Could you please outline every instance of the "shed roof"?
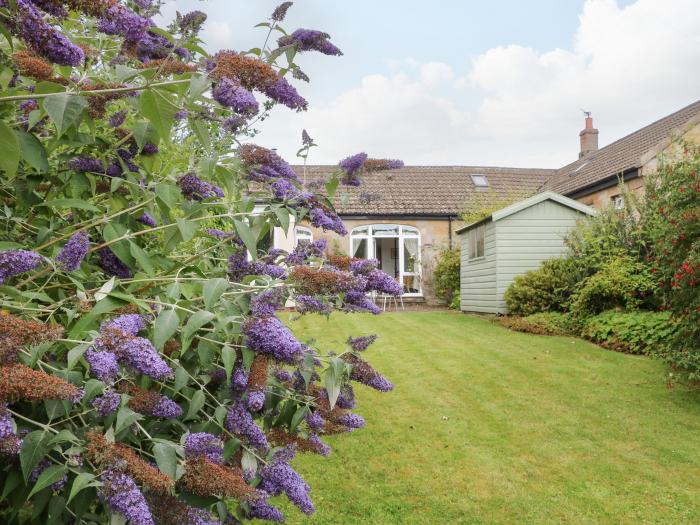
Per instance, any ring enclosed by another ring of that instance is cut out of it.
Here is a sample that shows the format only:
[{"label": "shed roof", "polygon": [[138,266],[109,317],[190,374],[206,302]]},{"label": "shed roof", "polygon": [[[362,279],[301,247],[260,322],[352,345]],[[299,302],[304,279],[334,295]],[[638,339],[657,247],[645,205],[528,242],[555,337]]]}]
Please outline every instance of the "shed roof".
[{"label": "shed roof", "polygon": [[596,210],[579,202],[551,191],[545,191],[506,207],[491,214],[478,221],[467,225],[456,230],[456,234],[461,234],[478,225],[490,221],[497,221],[517,213],[547,200],[553,201],[587,215],[596,215]]}]

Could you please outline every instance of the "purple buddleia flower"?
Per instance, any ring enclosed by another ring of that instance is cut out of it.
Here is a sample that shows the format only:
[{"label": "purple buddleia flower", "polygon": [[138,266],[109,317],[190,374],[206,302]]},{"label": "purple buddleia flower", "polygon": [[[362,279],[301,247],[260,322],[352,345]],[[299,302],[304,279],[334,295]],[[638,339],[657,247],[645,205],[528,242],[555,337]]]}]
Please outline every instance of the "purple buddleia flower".
[{"label": "purple buddleia flower", "polygon": [[185,61],[189,61],[192,57],[192,56],[189,50],[183,47],[178,47],[174,49],[174,53],[183,60]]},{"label": "purple buddleia flower", "polygon": [[287,463],[288,454],[284,453],[275,456],[271,462],[266,465],[260,470],[261,480],[259,488],[270,494],[275,496],[285,493],[291,502],[299,508],[304,513],[308,515],[314,512],[315,508],[309,496],[310,487],[292,467]]},{"label": "purple buddleia flower", "polygon": [[115,412],[119,407],[121,402],[121,398],[120,394],[114,391],[108,391],[101,396],[95,397],[91,402],[91,404],[100,415],[104,417]]},{"label": "purple buddleia flower", "polygon": [[269,98],[286,106],[291,109],[294,109],[298,111],[303,111],[307,109],[308,105],[307,101],[302,97],[299,94],[295,88],[284,78],[280,77],[275,83],[264,87],[263,91]]},{"label": "purple buddleia flower", "polygon": [[27,272],[37,268],[41,264],[42,258],[38,253],[26,250],[7,250],[5,251],[0,251],[0,284],[3,284],[7,278]]},{"label": "purple buddleia flower", "polygon": [[347,176],[351,176],[362,170],[364,164],[367,159],[367,154],[363,152],[350,156],[340,161],[339,164],[340,167]]},{"label": "purple buddleia flower", "polygon": [[248,375],[244,368],[241,364],[237,364],[234,368],[232,372],[231,381],[231,388],[233,392],[239,394],[245,391],[247,387],[248,381]]},{"label": "purple buddleia flower", "polygon": [[256,519],[277,522],[284,522],[285,518],[281,511],[268,503],[268,499],[269,495],[263,491],[256,491],[256,494],[248,500],[248,505],[250,509],[247,514],[248,519]]},{"label": "purple buddleia flower", "polygon": [[68,14],[65,8],[59,3],[54,0],[31,0],[31,2],[45,12],[49,14],[58,18],[65,18]]},{"label": "purple buddleia flower", "polygon": [[259,261],[257,261],[250,264],[249,275],[267,275],[274,278],[279,279],[286,279],[287,277],[286,271],[281,267],[274,264],[270,264]]},{"label": "purple buddleia flower", "polygon": [[141,16],[120,4],[115,3],[106,10],[98,22],[97,29],[101,32],[111,35],[118,35],[126,37],[133,40],[145,35],[151,26],[151,22],[147,19]]},{"label": "purple buddleia flower", "polygon": [[344,309],[348,311],[365,311],[377,315],[381,313],[380,308],[368,297],[362,292],[350,291],[346,293],[344,300]]},{"label": "purple buddleia flower", "polygon": [[[56,64],[76,67],[84,61],[84,53],[82,49],[73,43],[55,27],[47,23],[42,12],[38,9],[28,0],[16,0],[17,15],[8,24],[9,29],[20,38],[37,54]],[[9,2],[2,0],[0,6],[7,7]]]},{"label": "purple buddleia flower", "polygon": [[207,234],[218,239],[222,240],[233,235],[232,233],[229,233],[219,229],[211,228],[209,228],[205,230]]},{"label": "purple buddleia flower", "polygon": [[331,313],[331,306],[309,295],[297,295],[294,299],[297,312],[302,314],[311,313],[318,313],[326,315]]},{"label": "purple buddleia flower", "polygon": [[352,349],[354,351],[358,352],[365,351],[371,344],[375,342],[378,336],[375,334],[366,336],[355,337],[357,338],[349,337],[347,343]]},{"label": "purple buddleia flower", "polygon": [[282,369],[277,369],[274,374],[275,378],[281,382],[285,382],[293,380],[292,379],[292,377],[290,373],[286,370]]},{"label": "purple buddleia flower", "polygon": [[323,442],[318,435],[314,434],[310,434],[308,438],[309,442],[313,445],[313,451],[318,454],[326,457],[329,456],[332,450],[330,446]]},{"label": "purple buddleia flower", "polygon": [[334,213],[324,209],[317,207],[310,210],[309,217],[310,222],[316,227],[335,232],[343,236],[347,234],[347,231],[341,219]]},{"label": "purple buddleia flower", "polygon": [[151,0],[134,0],[135,4],[142,9],[147,9],[151,7]]},{"label": "purple buddleia flower", "polygon": [[172,400],[165,396],[159,396],[159,400],[154,406],[149,409],[149,415],[160,418],[167,419],[171,419],[179,417],[183,414],[182,408]]},{"label": "purple buddleia flower", "polygon": [[103,485],[99,491],[100,496],[109,507],[123,516],[128,520],[129,525],[154,525],[154,521],[144,496],[140,491],[134,480],[125,474],[112,470],[108,470],[102,473],[101,478]]},{"label": "purple buddleia flower", "polygon": [[78,269],[88,252],[90,243],[89,236],[85,229],[74,234],[69,240],[56,257],[56,261],[59,267],[65,271],[74,271]]},{"label": "purple buddleia flower", "polygon": [[319,431],[323,429],[325,425],[325,421],[323,417],[317,412],[309,412],[305,419],[309,427],[313,430]]},{"label": "purple buddleia flower", "polygon": [[258,113],[259,109],[258,103],[252,93],[244,88],[234,80],[225,77],[220,80],[212,90],[212,96],[221,105],[230,108],[237,113],[248,115],[254,115]]},{"label": "purple buddleia flower", "polygon": [[137,220],[143,224],[147,226],[152,228],[156,226],[156,221],[154,217],[150,214],[148,212],[144,212]]},{"label": "purple buddleia flower", "polygon": [[300,68],[296,67],[295,69],[294,67],[292,74],[293,78],[300,80],[301,80],[308,83],[311,79]]},{"label": "purple buddleia flower", "polygon": [[108,121],[109,126],[113,128],[118,128],[124,123],[126,118],[128,114],[128,110],[123,110],[117,111],[111,115]]},{"label": "purple buddleia flower", "polygon": [[271,316],[275,314],[276,310],[282,306],[284,302],[284,297],[282,288],[277,287],[266,290],[254,297],[251,301],[251,312],[253,316],[260,317]]},{"label": "purple buddleia flower", "polygon": [[179,19],[179,26],[183,32],[198,33],[208,16],[202,11],[195,10],[184,15]]},{"label": "purple buddleia flower", "polygon": [[374,270],[379,266],[379,261],[376,259],[358,259],[360,260],[355,260],[350,263],[349,270],[353,272],[353,273],[365,275]]},{"label": "purple buddleia flower", "polygon": [[107,247],[103,247],[97,251],[99,257],[98,264],[106,273],[123,279],[131,278],[133,275],[130,269],[113,253],[111,249]]},{"label": "purple buddleia flower", "polygon": [[189,113],[187,110],[180,110],[173,115],[174,120],[179,121],[183,120],[187,118]]},{"label": "purple buddleia flower", "polygon": [[[32,470],[29,477],[29,480],[34,483],[37,481],[42,472],[54,464],[49,459],[42,459]],[[57,491],[64,487],[69,478],[65,474],[63,477],[52,484],[51,485],[52,490]]]},{"label": "purple buddleia flower", "polygon": [[247,338],[247,344],[250,349],[256,352],[268,355],[276,360],[292,364],[299,360],[304,355],[304,345],[297,340],[292,333],[277,317],[272,316],[263,318],[250,318],[243,323],[242,328],[242,332]]},{"label": "purple buddleia flower", "polygon": [[265,392],[259,391],[253,391],[248,393],[247,402],[247,406],[250,411],[255,412],[259,412],[263,408],[265,401]]},{"label": "purple buddleia flower", "polygon": [[356,405],[354,392],[353,388],[351,384],[344,384],[341,388],[339,395],[336,401],[336,406],[340,408],[346,409],[350,409],[355,408]]},{"label": "purple buddleia flower", "polygon": [[148,142],[149,143],[145,143],[141,151],[141,154],[146,155],[151,155],[155,154],[159,152],[159,150],[158,146],[152,143]]},{"label": "purple buddleia flower", "polygon": [[0,403],[0,440],[10,437],[15,436],[14,426],[14,422],[8,409],[6,403]]},{"label": "purple buddleia flower", "polygon": [[189,173],[180,177],[177,181],[182,193],[187,199],[192,200],[201,201],[208,198],[218,197],[222,198],[224,197],[224,193],[222,189],[215,185],[200,179],[193,173]]},{"label": "purple buddleia flower", "polygon": [[228,261],[228,271],[227,273],[230,279],[235,282],[241,282],[244,277],[250,273],[250,263],[247,259],[246,252],[240,251],[229,256]]},{"label": "purple buddleia flower", "polygon": [[392,277],[388,274],[380,270],[376,269],[366,274],[367,280],[367,286],[366,291],[375,291],[391,295],[398,296],[404,294],[401,285]]},{"label": "purple buddleia flower", "polygon": [[123,314],[106,321],[101,325],[100,330],[102,332],[109,330],[118,330],[128,335],[135,336],[147,326],[148,317],[140,314]]},{"label": "purple buddleia flower", "polygon": [[285,1],[276,7],[271,16],[271,19],[276,22],[282,22],[286,16],[288,9],[293,5],[293,1]]},{"label": "purple buddleia flower", "polygon": [[302,265],[309,257],[323,257],[327,246],[327,241],[324,239],[320,239],[312,242],[304,241],[299,241],[294,250],[294,251],[287,256],[285,262],[290,265]]},{"label": "purple buddleia flower", "polygon": [[84,355],[86,360],[90,366],[92,375],[98,379],[106,383],[111,384],[115,381],[119,373],[119,367],[117,357],[113,353],[105,351],[97,351],[92,348],[89,348]]},{"label": "purple buddleia flower", "polygon": [[380,374],[376,374],[376,375],[364,384],[372,388],[381,392],[388,392],[394,389],[394,385]]},{"label": "purple buddleia flower", "polygon": [[156,380],[161,380],[172,375],[173,371],[160,356],[156,349],[149,340],[141,337],[132,337],[119,341],[113,351],[120,360],[133,369]]},{"label": "purple buddleia flower", "polygon": [[223,443],[221,439],[211,434],[204,432],[190,433],[186,438],[184,446],[185,454],[187,458],[195,458],[201,456],[205,456],[212,461],[218,464],[222,464],[224,459],[223,454]]},{"label": "purple buddleia flower", "polygon": [[98,159],[81,155],[80,157],[75,157],[68,161],[67,165],[69,169],[82,173],[105,173],[105,169],[103,163]]},{"label": "purple buddleia flower", "polygon": [[291,200],[297,197],[301,194],[300,190],[295,186],[287,179],[278,179],[270,184],[270,188],[275,198],[283,200]]},{"label": "purple buddleia flower", "polygon": [[225,130],[231,133],[237,132],[238,130],[246,125],[246,119],[238,115],[234,115],[227,118],[222,122],[221,127]]},{"label": "purple buddleia flower", "polygon": [[341,50],[329,41],[330,35],[322,31],[305,29],[300,28],[294,31],[292,34],[281,37],[278,41],[278,45],[282,47],[291,45],[295,45],[298,52],[311,51],[317,51],[326,55],[334,55],[338,56],[343,54]]},{"label": "purple buddleia flower", "polygon": [[261,429],[255,422],[245,406],[242,402],[235,402],[230,408],[225,421],[225,428],[238,437],[242,437],[247,441],[249,445],[259,450],[266,452],[270,449],[264,433]]},{"label": "purple buddleia flower", "polygon": [[342,415],[336,419],[336,423],[340,424],[347,427],[352,430],[362,428],[365,424],[365,420],[360,416],[356,414],[351,413],[347,413]]}]

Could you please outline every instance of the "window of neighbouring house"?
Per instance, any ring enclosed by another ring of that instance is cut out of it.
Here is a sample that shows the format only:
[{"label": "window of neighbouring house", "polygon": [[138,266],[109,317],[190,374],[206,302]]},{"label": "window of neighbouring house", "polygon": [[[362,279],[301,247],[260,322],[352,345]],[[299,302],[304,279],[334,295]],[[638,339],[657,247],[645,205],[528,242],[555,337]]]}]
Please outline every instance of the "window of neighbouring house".
[{"label": "window of neighbouring house", "polygon": [[479,225],[469,231],[469,259],[476,259],[484,256],[485,241],[484,234],[485,234],[484,225]]},{"label": "window of neighbouring house", "polygon": [[625,204],[624,196],[622,195],[616,195],[612,197],[612,201],[614,208],[620,210],[624,208]]},{"label": "window of neighbouring house", "polygon": [[301,242],[305,242],[309,243],[313,241],[313,235],[311,229],[306,227],[301,226],[297,226],[295,229],[295,244],[297,245]]}]

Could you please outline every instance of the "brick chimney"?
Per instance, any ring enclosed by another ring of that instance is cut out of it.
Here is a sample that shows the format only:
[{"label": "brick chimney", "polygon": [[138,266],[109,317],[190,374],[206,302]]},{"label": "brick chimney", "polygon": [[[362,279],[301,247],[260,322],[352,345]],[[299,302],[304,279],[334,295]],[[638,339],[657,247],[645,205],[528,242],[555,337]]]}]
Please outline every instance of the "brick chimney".
[{"label": "brick chimney", "polygon": [[590,112],[584,112],[586,116],[585,119],[585,128],[579,133],[580,139],[580,149],[579,158],[586,156],[598,150],[598,137],[599,131],[593,127],[593,120]]}]

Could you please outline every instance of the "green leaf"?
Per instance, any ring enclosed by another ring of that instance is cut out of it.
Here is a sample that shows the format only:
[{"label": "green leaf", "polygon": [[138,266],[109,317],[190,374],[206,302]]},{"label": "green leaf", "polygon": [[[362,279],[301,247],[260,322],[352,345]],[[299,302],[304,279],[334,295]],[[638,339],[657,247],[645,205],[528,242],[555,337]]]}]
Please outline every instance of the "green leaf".
[{"label": "green leaf", "polygon": [[157,132],[150,122],[144,120],[135,122],[131,129],[134,135],[135,140],[140,151],[147,142],[156,144],[159,140]]},{"label": "green leaf", "polygon": [[180,391],[184,386],[186,386],[189,380],[189,376],[186,370],[180,366],[175,369],[175,378],[173,386],[173,391],[176,393]]},{"label": "green leaf", "polygon": [[193,238],[196,233],[198,229],[196,222],[186,220],[181,218],[177,218],[176,220],[178,228],[182,236],[183,241],[188,241]]},{"label": "green leaf", "polygon": [[198,97],[203,93],[210,87],[211,81],[206,75],[196,75],[191,77],[190,81],[189,92],[188,97],[189,95],[190,100],[194,99]]},{"label": "green leaf", "polygon": [[170,142],[170,131],[174,120],[174,116],[179,109],[170,99],[171,95],[166,95],[165,92],[152,89],[143,91],[140,96],[140,107],[143,115],[148,118],[158,133],[161,139]]},{"label": "green leaf", "polygon": [[72,370],[90,346],[88,343],[83,345],[79,345],[73,348],[68,352],[67,359],[67,370]]},{"label": "green leaf", "polygon": [[48,446],[51,447],[59,443],[68,442],[77,442],[78,438],[70,431],[67,429],[63,429],[57,434],[49,441]]},{"label": "green leaf", "polygon": [[54,122],[56,126],[59,138],[71,127],[79,124],[83,111],[88,105],[87,101],[82,97],[66,93],[61,93],[56,95],[45,98],[43,105],[47,113]]},{"label": "green leaf", "polygon": [[341,387],[343,373],[345,369],[345,361],[337,357],[331,358],[331,363],[325,373],[325,384],[328,394],[331,411],[334,407],[340,392],[340,385]]},{"label": "green leaf", "polygon": [[173,479],[177,479],[177,467],[178,461],[176,449],[174,446],[163,443],[156,443],[153,447],[153,452],[158,466],[160,470]]},{"label": "green leaf", "polygon": [[196,390],[193,395],[186,414],[183,420],[185,421],[196,417],[200,409],[204,406],[205,400],[205,396],[203,390]]},{"label": "green leaf", "polygon": [[241,466],[244,472],[257,472],[257,458],[250,452],[246,449],[243,449],[242,454],[241,462]]},{"label": "green leaf", "polygon": [[28,499],[41,490],[61,479],[67,471],[65,465],[52,465],[43,471],[39,476],[34,486],[27,497]]},{"label": "green leaf", "polygon": [[229,283],[226,279],[220,278],[211,278],[203,285],[203,295],[205,307],[209,310],[218,301],[222,294],[228,287]]},{"label": "green leaf", "polygon": [[20,454],[20,463],[25,482],[27,482],[32,470],[47,453],[50,449],[49,442],[52,436],[46,431],[37,430],[30,433],[23,439]]},{"label": "green leaf", "polygon": [[102,285],[98,291],[94,293],[95,301],[98,302],[106,298],[113,289],[115,285],[116,281],[116,277],[112,276],[109,280]]},{"label": "green leaf", "polygon": [[42,173],[48,172],[49,168],[47,154],[42,144],[33,134],[20,130],[14,130],[19,143],[21,154],[21,158],[38,171]]},{"label": "green leaf", "polygon": [[255,261],[257,252],[257,245],[256,238],[251,229],[248,225],[241,221],[237,219],[233,219],[234,225],[237,232],[240,237],[243,241],[246,247]]},{"label": "green leaf", "polygon": [[280,225],[286,235],[288,235],[289,228],[290,224],[290,216],[289,212],[286,208],[280,207],[274,207],[273,210],[275,214],[280,222]]},{"label": "green leaf", "polygon": [[135,412],[127,407],[121,407],[117,413],[115,429],[115,434],[119,434],[119,432],[127,428],[134,423],[144,417]]},{"label": "green leaf", "polygon": [[48,207],[53,208],[70,208],[81,209],[91,211],[99,211],[99,208],[83,200],[78,199],[74,199],[62,198],[49,201],[38,204],[36,206]]},{"label": "green leaf", "polygon": [[146,252],[139,245],[132,241],[129,241],[130,248],[130,252],[136,261],[140,269],[148,275],[153,275],[155,272],[151,259]]},{"label": "green leaf", "polygon": [[90,473],[84,472],[79,474],[78,474],[73,482],[67,502],[70,503],[75,496],[81,491],[86,488],[92,486],[99,486],[102,484],[96,480],[96,476]]},{"label": "green leaf", "polygon": [[227,380],[231,381],[230,380],[233,368],[235,363],[236,355],[235,350],[227,345],[222,348],[222,358],[224,366],[226,372]]},{"label": "green leaf", "polygon": [[154,345],[158,350],[162,349],[164,345],[175,333],[180,323],[180,320],[176,312],[172,309],[166,309],[161,312],[156,319],[154,326]]},{"label": "green leaf", "polygon": [[207,311],[200,310],[191,316],[182,331],[182,350],[184,351],[188,349],[192,339],[197,331],[203,326],[212,320],[216,316],[212,313]]},{"label": "green leaf", "polygon": [[0,167],[6,174],[8,178],[12,178],[16,173],[20,158],[20,144],[13,130],[4,122],[0,120]]},{"label": "green leaf", "polygon": [[331,179],[327,182],[325,186],[328,198],[332,200],[336,192],[339,184],[339,180],[336,174],[334,174]]},{"label": "green leaf", "polygon": [[301,405],[297,410],[292,418],[290,425],[290,430],[295,430],[310,410],[307,405]]}]

